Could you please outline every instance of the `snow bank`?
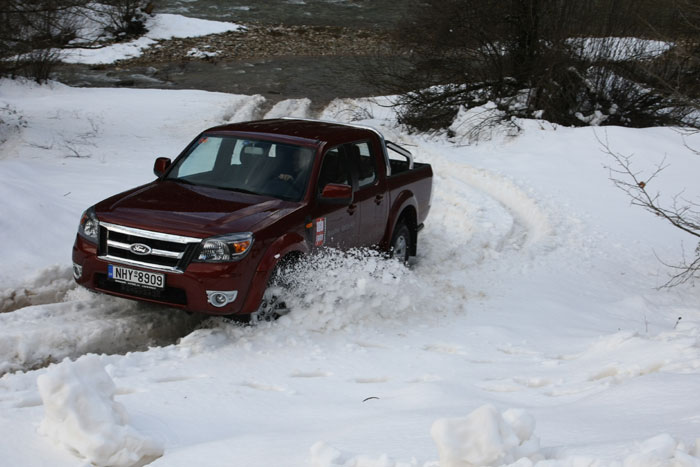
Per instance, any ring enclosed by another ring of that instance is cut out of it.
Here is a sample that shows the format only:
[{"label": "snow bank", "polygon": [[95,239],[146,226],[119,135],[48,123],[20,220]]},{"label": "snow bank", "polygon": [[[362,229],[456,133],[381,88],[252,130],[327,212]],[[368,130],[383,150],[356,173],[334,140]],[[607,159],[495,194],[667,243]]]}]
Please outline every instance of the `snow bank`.
[{"label": "snow bank", "polygon": [[383,320],[400,317],[405,321],[413,310],[425,318],[424,304],[430,293],[417,279],[411,270],[398,261],[386,261],[381,252],[363,249],[344,252],[328,248],[322,253],[302,261],[288,272],[287,277],[291,284],[284,296],[286,301],[294,311],[279,322],[282,326],[315,331],[324,330],[335,330],[359,323],[366,324],[375,319]]},{"label": "snow bank", "polygon": [[76,287],[72,274],[72,270],[68,267],[55,265],[39,271],[21,287],[0,289],[0,313],[4,313],[28,306],[59,302],[62,301],[68,292]]},{"label": "snow bank", "polygon": [[310,118],[310,112],[311,100],[307,98],[302,99],[290,99],[281,101],[277,103],[263,117],[267,119],[285,117],[304,118]]},{"label": "snow bank", "polygon": [[363,455],[353,456],[347,456],[337,449],[322,442],[318,442],[311,447],[311,467],[416,467],[419,465],[415,459],[409,462],[396,461],[392,459],[387,455],[383,454],[376,458]]},{"label": "snow bank", "polygon": [[[700,467],[700,438],[691,446],[666,434],[661,434],[637,444],[634,454],[627,455],[623,460],[610,462],[578,455],[568,455],[564,453],[556,459],[545,459],[539,440],[534,434],[535,419],[524,410],[510,409],[501,412],[492,405],[485,405],[475,410],[465,418],[440,419],[434,422],[431,431],[433,439],[437,445],[440,459],[439,467],[467,467],[490,466],[531,467],[607,466],[615,467]],[[325,460],[339,458],[339,454],[334,454],[333,449],[316,444],[311,450],[315,455],[314,459]],[[334,467],[338,465],[356,465],[318,462],[318,467]]]},{"label": "snow bank", "polygon": [[532,416],[521,410],[509,409],[502,413],[492,405],[485,405],[475,410],[465,418],[439,419],[433,423],[431,434],[438,448],[440,460],[440,467],[459,467],[498,466],[515,462],[524,458],[536,461],[544,458],[540,453],[539,439],[534,436],[535,421]]},{"label": "snow bank", "polygon": [[191,315],[175,310],[92,293],[86,289],[77,287],[70,273],[65,278],[51,279],[53,267],[39,273],[38,278],[46,277],[45,284],[29,282],[27,286],[0,292],[0,304],[6,310],[22,307],[14,312],[0,313],[0,375],[13,371],[39,367],[68,358],[75,358],[88,353],[125,353],[129,351],[144,350],[151,346],[164,345],[188,334],[202,320],[204,316]]},{"label": "snow bank", "polygon": [[51,367],[42,375],[36,379],[45,410],[45,416],[39,428],[39,432],[96,466],[129,466],[154,459],[163,455],[163,447],[157,442],[141,434],[128,424],[128,415],[124,407],[114,400],[116,386],[105,370],[97,356],[90,355],[73,362],[68,360]]},{"label": "snow bank", "polygon": [[118,60],[133,58],[140,56],[143,50],[155,44],[157,40],[165,40],[175,38],[196,37],[241,30],[243,26],[233,23],[206,20],[170,14],[159,14],[149,17],[146,26],[148,31],[144,36],[129,42],[113,44],[109,46],[95,49],[85,48],[70,49],[61,51],[61,60],[66,63],[93,64],[105,64],[112,63]]},{"label": "snow bank", "polygon": [[676,467],[700,467],[700,438],[695,442],[695,446],[690,448],[684,443],[675,439],[670,434],[660,434],[639,444],[639,452],[626,457],[623,462],[623,467],[657,467],[661,466]]},{"label": "snow bank", "polygon": [[652,59],[664,53],[676,45],[670,42],[643,39],[632,37],[588,37],[586,38],[571,38],[566,42],[572,47],[573,51],[583,58],[612,60],[616,61]]}]

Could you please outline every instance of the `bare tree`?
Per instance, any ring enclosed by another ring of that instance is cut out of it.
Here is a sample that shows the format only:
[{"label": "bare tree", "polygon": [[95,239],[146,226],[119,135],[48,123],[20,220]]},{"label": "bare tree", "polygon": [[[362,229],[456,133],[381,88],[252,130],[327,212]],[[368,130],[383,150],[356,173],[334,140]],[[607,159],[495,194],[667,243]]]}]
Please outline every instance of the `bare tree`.
[{"label": "bare tree", "polygon": [[[416,16],[399,30],[396,42],[399,46],[397,53],[405,58],[401,68],[385,70],[389,92],[402,94],[399,100],[401,121],[420,130],[443,128],[449,125],[460,106],[473,107],[489,101],[494,102],[506,117],[531,117],[536,113],[548,120],[567,125],[588,125],[596,116],[596,123],[642,126],[687,122],[694,114],[687,101],[700,95],[695,64],[684,54],[662,48],[656,53],[649,53],[647,41],[621,39],[647,37],[652,34],[670,44],[681,36],[669,24],[679,21],[672,9],[661,7],[648,0],[422,0],[415,6]],[[697,45],[697,35],[685,34],[682,49]],[[693,0],[673,0],[687,3]]]},{"label": "bare tree", "polygon": [[[152,3],[141,0],[38,0],[30,2],[18,0],[0,0],[0,76],[28,76],[40,82],[48,79],[51,71],[61,58],[61,49],[76,47],[102,47],[106,44],[100,41],[106,39],[113,42],[127,39],[143,34],[146,30],[145,24],[146,14],[152,12]],[[81,37],[82,25],[86,23],[98,24],[103,33],[94,38]]]},{"label": "bare tree", "polygon": [[76,38],[77,29],[76,18],[70,11],[84,4],[86,0],[40,0],[32,2],[25,2],[18,0],[2,0],[0,4],[0,75],[24,75],[32,77],[38,81],[47,80],[52,67],[60,58],[56,50]]},{"label": "bare tree", "polygon": [[[606,136],[605,140],[598,139],[604,151],[611,156],[615,163],[610,169],[611,179],[615,185],[628,195],[632,205],[638,206],[659,217],[693,237],[698,243],[695,249],[695,257],[689,260],[684,257],[680,264],[668,264],[664,262],[674,272],[664,286],[670,287],[700,278],[700,203],[685,198],[682,191],[673,196],[669,202],[663,202],[659,191],[650,191],[657,179],[668,166],[664,158],[651,172],[646,173],[633,169],[631,156],[621,154],[612,150]],[[699,156],[699,151],[693,151]]]}]

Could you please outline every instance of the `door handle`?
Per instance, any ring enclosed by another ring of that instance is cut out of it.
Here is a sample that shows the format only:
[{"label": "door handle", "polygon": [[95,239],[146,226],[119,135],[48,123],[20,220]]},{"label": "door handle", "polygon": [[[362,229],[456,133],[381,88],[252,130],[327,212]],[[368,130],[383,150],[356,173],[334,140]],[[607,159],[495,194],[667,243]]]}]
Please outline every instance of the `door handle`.
[{"label": "door handle", "polygon": [[380,205],[382,203],[384,195],[383,194],[379,194],[375,196],[375,204]]},{"label": "door handle", "polygon": [[355,212],[357,208],[357,206],[356,204],[352,204],[348,206],[347,211],[350,215],[353,215]]}]

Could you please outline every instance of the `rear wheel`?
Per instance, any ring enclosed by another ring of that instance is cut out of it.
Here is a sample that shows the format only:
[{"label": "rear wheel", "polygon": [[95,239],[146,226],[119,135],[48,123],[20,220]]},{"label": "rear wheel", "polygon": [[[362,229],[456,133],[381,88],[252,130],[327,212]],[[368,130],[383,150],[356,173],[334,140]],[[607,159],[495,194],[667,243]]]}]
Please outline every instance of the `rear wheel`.
[{"label": "rear wheel", "polygon": [[410,230],[404,221],[400,221],[395,228],[392,238],[390,248],[390,256],[399,260],[404,263],[408,262],[412,245],[412,238]]}]

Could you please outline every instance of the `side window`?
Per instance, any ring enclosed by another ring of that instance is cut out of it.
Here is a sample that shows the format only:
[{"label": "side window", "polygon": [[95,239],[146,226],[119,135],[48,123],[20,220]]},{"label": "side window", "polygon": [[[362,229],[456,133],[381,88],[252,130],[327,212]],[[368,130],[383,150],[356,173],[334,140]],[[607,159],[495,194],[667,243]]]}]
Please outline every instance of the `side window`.
[{"label": "side window", "polygon": [[222,140],[220,137],[203,137],[192,151],[184,162],[179,166],[177,176],[184,177],[211,171],[214,167]]},{"label": "side window", "polygon": [[373,184],[377,180],[376,169],[376,158],[373,153],[372,153],[368,142],[364,142],[360,143],[352,143],[351,146],[354,147],[353,152],[359,157],[358,164],[358,168],[359,172],[358,177],[358,183],[359,187],[367,186]]},{"label": "side window", "polygon": [[352,185],[351,178],[346,156],[339,148],[332,148],[325,153],[319,176],[318,190],[320,191],[329,183]]}]

